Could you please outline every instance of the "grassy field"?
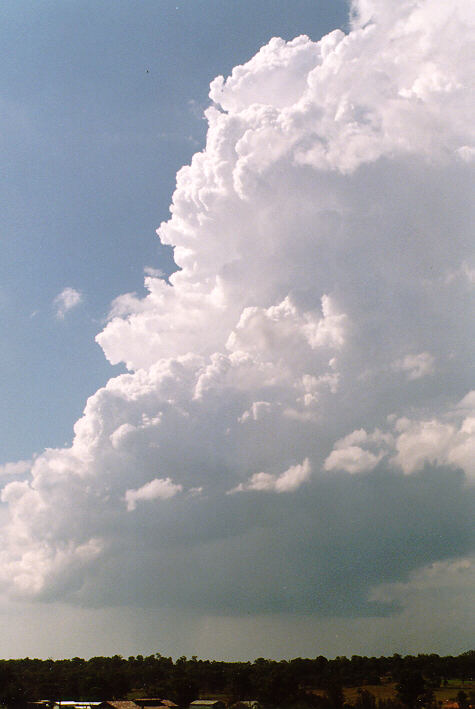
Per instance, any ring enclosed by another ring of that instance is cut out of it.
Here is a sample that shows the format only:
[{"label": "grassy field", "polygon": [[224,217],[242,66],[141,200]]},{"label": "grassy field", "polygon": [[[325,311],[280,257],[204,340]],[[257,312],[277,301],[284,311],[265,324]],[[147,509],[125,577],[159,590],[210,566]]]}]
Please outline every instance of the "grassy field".
[{"label": "grassy field", "polygon": [[[348,703],[354,704],[358,696],[358,688],[369,692],[378,700],[396,699],[396,683],[392,682],[387,682],[379,685],[361,685],[361,687],[349,687],[343,688],[345,699]],[[475,682],[464,682],[454,679],[449,681],[448,685],[434,690],[435,701],[443,703],[452,700],[456,700],[457,693],[462,690],[468,694],[475,691]],[[324,690],[315,690],[314,694],[325,695]]]},{"label": "grassy field", "polygon": [[344,688],[345,701],[354,704],[358,696],[358,688],[369,692],[378,700],[394,699],[396,695],[395,683],[386,683],[378,685],[362,685],[360,688],[356,687]]},{"label": "grassy field", "polygon": [[[354,704],[358,696],[358,689],[369,691],[377,700],[384,699],[391,699],[396,697],[395,683],[385,683],[387,684],[375,685],[362,685],[359,687],[344,687],[343,690],[345,701],[349,703]],[[313,690],[313,693],[320,696],[324,696],[326,693],[324,689],[319,689],[317,690]]]},{"label": "grassy field", "polygon": [[475,682],[471,681],[462,682],[459,680],[449,680],[449,684],[445,687],[441,687],[435,690],[434,693],[436,700],[444,702],[451,700],[456,700],[457,693],[462,690],[468,695],[475,690]]}]

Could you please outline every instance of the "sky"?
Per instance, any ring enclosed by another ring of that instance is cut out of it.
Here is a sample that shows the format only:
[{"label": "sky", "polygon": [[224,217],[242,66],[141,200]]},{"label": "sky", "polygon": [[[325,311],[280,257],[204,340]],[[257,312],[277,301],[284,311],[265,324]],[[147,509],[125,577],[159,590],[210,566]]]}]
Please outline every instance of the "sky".
[{"label": "sky", "polygon": [[0,471],[0,657],[64,657],[157,652],[222,659],[466,651],[473,637],[473,530],[474,434],[471,327],[474,272],[471,234],[474,157],[470,52],[474,13],[467,0],[354,0],[351,5],[335,0],[219,0],[42,3],[23,1],[2,6],[1,136],[5,178],[1,191],[0,314],[4,335],[0,349],[2,384]]}]

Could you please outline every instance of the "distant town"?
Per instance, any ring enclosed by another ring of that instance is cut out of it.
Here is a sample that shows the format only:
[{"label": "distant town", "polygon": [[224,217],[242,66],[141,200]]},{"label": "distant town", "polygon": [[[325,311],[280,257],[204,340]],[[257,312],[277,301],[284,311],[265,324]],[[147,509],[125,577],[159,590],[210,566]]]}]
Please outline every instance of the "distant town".
[{"label": "distant town", "polygon": [[34,659],[0,660],[0,704],[6,709],[419,709],[475,709],[475,650],[458,655],[441,657],[436,654],[420,654],[416,656],[364,657],[360,656],[340,657],[330,660],[322,656],[279,661],[260,658],[252,662],[228,662],[181,657],[175,661],[158,653],[148,656],[78,658],[63,660],[46,660]]}]

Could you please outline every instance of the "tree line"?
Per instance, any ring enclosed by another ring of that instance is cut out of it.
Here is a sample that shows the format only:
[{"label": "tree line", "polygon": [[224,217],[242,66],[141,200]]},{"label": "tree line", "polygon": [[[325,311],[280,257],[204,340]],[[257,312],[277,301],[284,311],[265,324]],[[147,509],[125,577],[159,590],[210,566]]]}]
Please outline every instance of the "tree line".
[{"label": "tree line", "polygon": [[[475,673],[475,650],[458,655],[441,657],[435,654],[420,654],[416,656],[367,657],[357,656],[328,659],[322,656],[311,659],[297,658],[286,662],[259,658],[252,662],[224,662],[181,657],[175,661],[158,653],[147,656],[138,655],[125,658],[121,656],[52,660],[30,659],[0,660],[0,705],[14,709],[22,709],[28,702],[47,699],[53,701],[63,700],[96,701],[145,697],[165,697],[184,707],[199,697],[223,697],[228,704],[241,699],[256,699],[265,708],[277,707],[311,709],[411,709],[435,706],[433,691],[451,678],[456,678],[463,682],[473,680]],[[353,705],[345,704],[343,687],[360,687],[389,681],[396,682],[396,695],[394,699],[377,702],[374,696],[365,690],[360,690]],[[466,701],[460,696],[459,709],[468,709],[470,703],[466,694]]]}]

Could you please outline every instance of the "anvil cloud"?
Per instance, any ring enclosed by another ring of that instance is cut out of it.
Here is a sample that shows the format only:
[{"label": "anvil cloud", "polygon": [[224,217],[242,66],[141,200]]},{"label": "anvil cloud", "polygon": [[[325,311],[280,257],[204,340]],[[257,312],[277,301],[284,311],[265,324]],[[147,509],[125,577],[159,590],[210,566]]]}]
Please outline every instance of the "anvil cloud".
[{"label": "anvil cloud", "polygon": [[206,148],[178,173],[170,219],[157,230],[162,243],[174,246],[178,267],[168,283],[151,269],[145,279],[147,297],[124,293],[113,302],[108,323],[96,339],[111,363],[125,362],[128,372],[112,379],[89,399],[70,448],[49,449],[34,459],[29,476],[6,483],[2,491],[0,573],[3,586],[12,597],[97,605],[125,603],[229,614],[268,612],[364,616],[397,613],[400,588],[433,564],[465,564],[472,547],[470,516],[474,421],[469,376],[470,215],[472,139],[470,122],[468,42],[472,11],[466,1],[361,0],[353,3],[351,31],[335,31],[316,42],[303,35],[288,43],[275,37],[246,64],[211,82]]}]

